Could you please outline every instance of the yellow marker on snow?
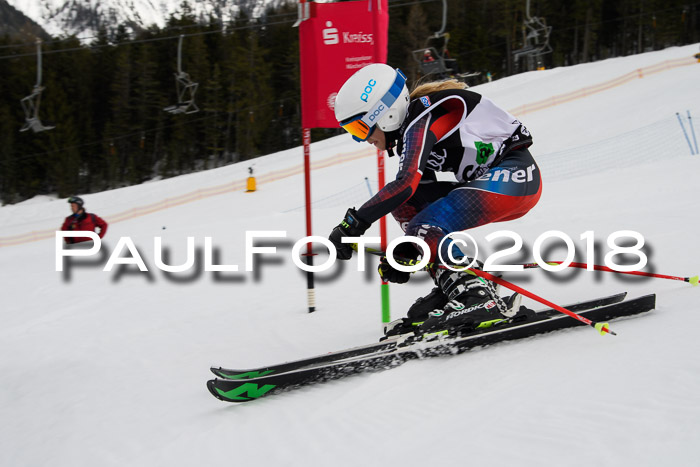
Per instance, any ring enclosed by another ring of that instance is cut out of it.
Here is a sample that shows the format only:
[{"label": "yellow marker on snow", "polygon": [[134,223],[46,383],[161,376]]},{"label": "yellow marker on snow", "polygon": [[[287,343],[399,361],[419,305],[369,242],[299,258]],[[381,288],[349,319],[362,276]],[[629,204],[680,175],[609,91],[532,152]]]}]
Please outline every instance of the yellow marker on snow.
[{"label": "yellow marker on snow", "polygon": [[251,177],[253,176],[247,178],[247,192],[252,192],[256,191],[256,181],[255,177]]},{"label": "yellow marker on snow", "polygon": [[247,179],[247,192],[252,192],[256,191],[256,180],[254,176],[253,175],[253,171],[252,167],[248,167],[249,172],[249,176]]}]

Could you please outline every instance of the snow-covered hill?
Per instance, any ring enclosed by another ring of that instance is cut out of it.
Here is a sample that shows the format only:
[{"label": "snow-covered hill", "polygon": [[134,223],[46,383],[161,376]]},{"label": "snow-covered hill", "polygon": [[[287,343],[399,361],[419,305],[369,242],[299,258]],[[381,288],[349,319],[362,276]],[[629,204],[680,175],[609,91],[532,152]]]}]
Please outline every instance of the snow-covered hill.
[{"label": "snow-covered hill", "polygon": [[[136,29],[144,29],[154,24],[162,28],[171,15],[180,16],[183,11],[183,0],[44,0],[38,1],[16,0],[7,0],[9,4],[43,27],[50,34],[57,37],[73,35],[83,38],[95,37],[101,26],[110,32],[119,25],[126,25]],[[211,18],[223,24],[236,17],[240,11],[255,12],[261,5],[271,3],[264,0],[246,0],[233,2],[226,0],[198,0],[187,2],[192,15],[206,24]]]},{"label": "snow-covered hill", "polygon": [[[587,327],[484,348],[458,356],[411,362],[391,371],[354,377],[237,406],[216,401],[205,389],[209,364],[245,367],[308,356],[377,340],[380,327],[380,291],[375,275],[355,272],[357,261],[318,276],[316,313],[306,313],[306,278],[291,261],[291,244],[305,236],[303,178],[297,170],[303,156],[300,148],[255,160],[260,189],[253,193],[242,192],[248,165],[242,164],[85,197],[87,208],[111,221],[101,257],[75,260],[64,272],[55,272],[55,240],[32,241],[21,234],[57,227],[68,213],[66,201],[44,198],[0,208],[0,238],[25,238],[13,246],[0,246],[0,420],[0,466],[180,466],[234,464],[314,466],[400,465],[557,466],[696,466],[700,457],[700,344],[700,288],[676,281],[630,279],[619,275],[573,270],[549,275],[533,270],[505,277],[559,304],[626,290],[633,296],[658,293],[657,311],[611,324],[618,335],[601,337]],[[700,244],[697,240],[700,156],[691,156],[674,112],[700,112],[700,63],[665,70],[609,89],[521,116],[536,140],[531,152],[543,165],[544,189],[540,203],[524,218],[471,231],[477,239],[504,228],[520,234],[530,252],[535,238],[554,229],[570,235],[581,253],[581,233],[594,231],[599,261],[608,249],[604,239],[617,230],[636,230],[645,237],[650,271],[688,277],[700,273]],[[509,109],[612,79],[636,69],[697,53],[697,45],[522,75],[474,88]],[[327,235],[348,207],[362,202],[365,177],[376,180],[376,157],[343,135],[312,146],[314,200],[326,200],[314,210],[313,233]],[[287,231],[286,239],[271,240],[279,252],[266,255],[254,272],[245,272],[245,231]],[[132,239],[150,272],[141,272],[134,266],[102,271],[121,237]],[[395,319],[432,284],[417,274],[406,286],[391,285],[392,315]],[[184,273],[165,273],[156,268],[154,237],[161,237],[169,265],[185,263],[187,237],[194,237],[198,254],[195,266]],[[202,252],[205,237],[212,237],[218,264],[239,265],[240,272],[204,272]],[[550,159],[582,169],[564,178]],[[399,236],[399,228],[389,221],[390,237]],[[389,174],[396,170],[397,160],[387,159]],[[641,136],[652,131],[658,147]]]}]

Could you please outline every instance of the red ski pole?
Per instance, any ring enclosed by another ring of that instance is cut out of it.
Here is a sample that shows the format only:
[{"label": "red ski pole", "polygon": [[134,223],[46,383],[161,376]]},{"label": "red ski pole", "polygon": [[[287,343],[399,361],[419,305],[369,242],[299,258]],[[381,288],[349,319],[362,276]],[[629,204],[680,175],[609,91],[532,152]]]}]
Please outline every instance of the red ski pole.
[{"label": "red ski pole", "polygon": [[533,293],[523,288],[494,275],[484,271],[476,269],[468,269],[471,273],[505,287],[552,308],[598,330],[601,335],[607,334],[616,335],[609,327],[609,323],[598,323],[556,304]]},{"label": "red ski pole", "polygon": [[[602,335],[606,334],[617,335],[609,327],[609,323],[598,323],[558,305],[512,283],[482,270],[467,268],[462,269],[475,275],[498,284],[523,295],[571,317],[579,321],[596,329]],[[384,256],[385,252],[373,248],[365,247],[365,251],[371,254],[379,256]],[[416,261],[394,257],[395,260],[410,266],[415,265]],[[449,269],[446,265],[437,265],[438,268]],[[352,244],[355,251],[359,251],[357,244]]]},{"label": "red ski pole", "polygon": [[[686,277],[675,276],[662,274],[658,274],[640,271],[621,271],[612,269],[606,266],[598,265],[592,265],[593,269],[599,271],[611,272],[623,274],[633,275],[674,280],[687,282],[694,286],[698,285],[700,276]],[[583,269],[587,269],[588,265],[586,263],[572,262],[566,267],[570,267]],[[522,266],[527,269],[542,267],[539,263],[528,263]],[[546,263],[550,265],[559,265],[563,263],[562,261],[547,261]]]}]

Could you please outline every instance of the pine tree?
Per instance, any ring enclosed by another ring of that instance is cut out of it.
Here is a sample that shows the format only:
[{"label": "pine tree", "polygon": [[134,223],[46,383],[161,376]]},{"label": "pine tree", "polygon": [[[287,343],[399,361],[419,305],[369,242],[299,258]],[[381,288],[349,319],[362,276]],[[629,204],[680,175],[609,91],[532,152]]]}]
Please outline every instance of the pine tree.
[{"label": "pine tree", "polygon": [[[186,1],[163,29],[153,26],[134,35],[124,24],[101,29],[90,46],[73,39],[44,43],[44,89],[39,116],[43,122],[55,121],[56,129],[38,133],[18,131],[26,119],[19,100],[30,94],[37,78],[36,46],[31,39],[0,37],[1,49],[0,58],[0,197],[3,202],[15,202],[42,193],[87,193],[121,185],[140,183],[154,176],[171,176],[207,167],[212,155],[217,165],[251,158],[301,144],[299,95],[298,30],[290,26],[296,18],[296,5],[283,2],[270,3],[262,16],[258,0],[237,1],[238,18],[224,27],[216,14],[207,20],[195,17]],[[552,0],[530,0],[530,15],[544,18],[552,30],[550,41],[553,52],[544,58],[547,66],[560,66],[700,41],[700,5],[684,0],[600,0],[563,2]],[[495,79],[527,68],[513,62],[513,51],[523,46],[523,24],[526,18],[524,0],[448,0],[447,28],[451,58],[458,59],[461,71],[490,71]],[[411,52],[430,44],[441,50],[443,43],[427,44],[428,38],[442,26],[441,2],[403,4],[391,2],[388,64],[401,68],[414,81],[420,67]],[[200,85],[194,99],[202,111],[189,115],[171,115],[162,109],[177,102],[174,79],[177,68],[178,35],[183,34],[183,69]],[[338,129],[316,129],[313,134],[315,140],[338,134]]]},{"label": "pine tree", "polygon": [[18,162],[13,154],[13,150],[15,143],[16,128],[11,123],[13,119],[7,103],[0,101],[0,201],[3,203],[10,203],[16,200],[18,191],[17,184],[18,180],[17,173],[17,166]]}]

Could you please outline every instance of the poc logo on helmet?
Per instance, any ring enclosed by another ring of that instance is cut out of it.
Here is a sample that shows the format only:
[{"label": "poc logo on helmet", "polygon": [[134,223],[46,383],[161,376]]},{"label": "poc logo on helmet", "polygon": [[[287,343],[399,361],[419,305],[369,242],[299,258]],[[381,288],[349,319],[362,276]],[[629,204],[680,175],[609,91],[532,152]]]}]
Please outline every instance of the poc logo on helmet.
[{"label": "poc logo on helmet", "polygon": [[369,95],[373,90],[374,86],[377,84],[376,80],[372,79],[370,79],[367,86],[365,86],[364,91],[361,96],[361,100],[367,103],[368,101]]},{"label": "poc logo on helmet", "polygon": [[370,122],[373,122],[375,118],[377,118],[378,115],[382,113],[382,112],[385,108],[385,104],[381,104],[369,117]]}]

